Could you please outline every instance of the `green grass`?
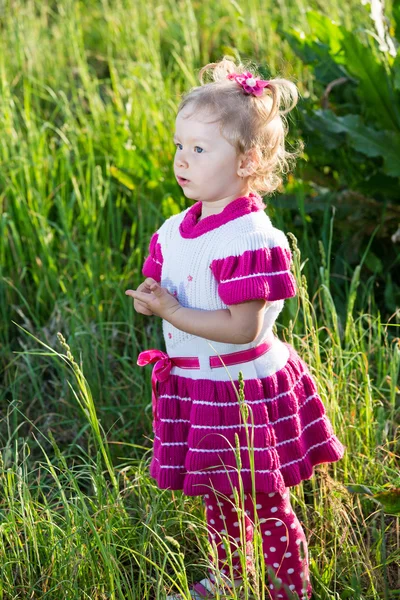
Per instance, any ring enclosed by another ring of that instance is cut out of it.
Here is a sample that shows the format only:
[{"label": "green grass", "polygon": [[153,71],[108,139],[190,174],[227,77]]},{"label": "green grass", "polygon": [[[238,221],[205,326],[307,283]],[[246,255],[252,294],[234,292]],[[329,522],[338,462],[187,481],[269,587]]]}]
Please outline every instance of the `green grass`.
[{"label": "green grass", "polygon": [[[307,28],[304,10],[319,3],[204,2],[77,2],[62,0],[58,3],[6,1],[0,5],[0,361],[0,600],[23,598],[162,599],[173,582],[184,591],[190,581],[206,575],[208,547],[200,499],[158,489],[148,474],[152,438],[150,370],[136,367],[137,353],[146,348],[163,346],[159,320],[136,314],[123,291],[142,282],[141,268],[151,233],[171,214],[187,206],[172,176],[172,128],[180,95],[196,82],[195,72],[207,62],[235,52],[260,64],[268,73],[292,77],[302,93],[312,93],[312,77],[275,32],[279,21]],[[301,256],[292,237],[299,295],[286,302],[276,333],[294,345],[311,368],[330,419],[347,452],[339,463],[317,467],[314,478],[295,488],[296,509],[309,541],[311,575],[316,599],[394,599],[400,596],[398,521],[383,511],[385,496],[370,496],[399,487],[398,384],[400,354],[395,317],[382,323],[371,289],[361,289],[358,270],[349,274],[345,301],[333,297],[328,247],[319,247],[319,240],[330,240],[332,221],[326,218],[320,235],[299,240]],[[369,24],[367,10],[355,2],[330,4],[320,8],[347,26]],[[292,223],[272,204],[276,225],[290,232]],[[356,293],[366,298],[364,311],[354,312]],[[319,278],[306,284],[308,262]],[[257,564],[260,582],[263,565]],[[60,341],[63,334],[70,351]]]},{"label": "green grass", "polygon": [[[208,546],[200,499],[185,497],[179,492],[159,491],[148,474],[150,454],[143,445],[121,441],[119,433],[108,433],[103,430],[94,398],[82,371],[60,335],[59,352],[38,339],[34,342],[24,329],[26,342],[31,348],[18,355],[34,370],[36,364],[58,362],[61,379],[73,390],[70,409],[79,410],[74,419],[87,421],[85,445],[71,446],[62,453],[50,427],[45,428],[20,413],[18,406],[12,405],[7,421],[10,425],[14,411],[30,426],[31,433],[22,438],[14,431],[3,451],[0,471],[1,493],[0,559],[3,567],[3,598],[34,597],[59,598],[61,589],[70,598],[164,598],[163,591],[175,583],[183,592],[191,579],[206,576]],[[299,291],[299,308],[304,320],[304,334],[298,335],[292,326],[278,331],[280,337],[292,343],[308,362],[319,384],[322,398],[333,426],[348,451],[339,463],[318,466],[312,479],[295,488],[295,508],[309,540],[310,568],[316,598],[396,598],[399,550],[395,518],[384,514],[384,505],[367,493],[378,494],[399,485],[398,467],[396,453],[396,413],[395,399],[400,360],[399,341],[388,342],[388,327],[366,313],[353,320],[347,341],[320,320],[318,324],[303,281]],[[301,281],[299,252],[295,250],[296,278]],[[329,308],[329,320],[335,322],[334,305]],[[257,572],[261,582],[263,564],[259,561]],[[113,446],[119,448],[113,462],[111,458]],[[138,460],[133,457],[133,449],[143,454]],[[269,598],[265,588],[258,597]],[[300,316],[295,323],[300,329]]]}]

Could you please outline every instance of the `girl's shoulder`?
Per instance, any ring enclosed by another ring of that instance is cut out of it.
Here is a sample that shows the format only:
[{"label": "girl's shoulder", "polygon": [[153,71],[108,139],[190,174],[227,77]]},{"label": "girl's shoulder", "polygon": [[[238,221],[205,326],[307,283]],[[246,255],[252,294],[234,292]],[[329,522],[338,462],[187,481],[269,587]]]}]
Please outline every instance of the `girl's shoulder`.
[{"label": "girl's shoulder", "polygon": [[233,251],[240,252],[256,249],[263,247],[268,248],[279,246],[285,249],[290,249],[288,239],[284,231],[274,226],[269,216],[263,211],[258,211],[247,215],[239,220],[235,227],[232,221],[232,227],[228,235],[224,235],[225,241],[223,246],[228,254]]}]

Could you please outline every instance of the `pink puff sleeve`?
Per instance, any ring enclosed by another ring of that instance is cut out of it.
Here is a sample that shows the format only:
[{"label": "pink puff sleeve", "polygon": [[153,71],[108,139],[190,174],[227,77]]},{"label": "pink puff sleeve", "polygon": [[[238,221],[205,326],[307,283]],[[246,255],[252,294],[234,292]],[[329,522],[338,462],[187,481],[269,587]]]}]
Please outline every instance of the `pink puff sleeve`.
[{"label": "pink puff sleeve", "polygon": [[142,270],[142,274],[146,277],[150,277],[154,279],[158,282],[162,281],[161,280],[161,274],[163,261],[163,257],[161,247],[159,240],[159,234],[157,230],[152,236],[149,245],[149,254],[146,258],[144,262]]},{"label": "pink puff sleeve", "polygon": [[297,292],[295,279],[290,269],[292,260],[292,256],[286,235],[280,230],[273,227],[265,231],[253,231],[239,237],[231,243],[224,251],[224,257],[214,259],[210,265],[212,272],[218,283],[218,293],[222,301],[227,305],[236,304],[256,299],[263,299],[270,302],[295,296]]}]

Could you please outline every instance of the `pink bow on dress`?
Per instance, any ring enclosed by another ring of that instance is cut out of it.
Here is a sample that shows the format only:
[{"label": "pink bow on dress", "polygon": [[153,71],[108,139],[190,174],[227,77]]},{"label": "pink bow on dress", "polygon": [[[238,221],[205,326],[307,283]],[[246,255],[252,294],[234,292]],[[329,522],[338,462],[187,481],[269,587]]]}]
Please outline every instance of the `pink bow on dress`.
[{"label": "pink bow on dress", "polygon": [[169,375],[173,365],[172,359],[163,351],[156,349],[152,349],[141,352],[138,357],[137,362],[138,366],[143,366],[155,363],[152,372],[152,402],[153,416],[156,421],[158,417],[157,410],[157,381],[165,381]]},{"label": "pink bow on dress", "polygon": [[152,398],[153,416],[156,421],[158,419],[157,400],[157,381],[164,381],[169,377],[172,367],[175,366],[186,369],[200,369],[199,359],[196,357],[171,357],[166,353],[158,349],[151,349],[141,352],[138,356],[137,363],[139,366],[143,366],[155,363],[152,372]]}]

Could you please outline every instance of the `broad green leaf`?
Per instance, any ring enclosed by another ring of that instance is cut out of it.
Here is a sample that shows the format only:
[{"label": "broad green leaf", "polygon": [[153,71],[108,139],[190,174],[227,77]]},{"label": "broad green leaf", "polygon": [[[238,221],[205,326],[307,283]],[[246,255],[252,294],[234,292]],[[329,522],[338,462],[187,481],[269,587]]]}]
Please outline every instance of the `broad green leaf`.
[{"label": "broad green leaf", "polygon": [[364,494],[370,496],[379,502],[382,506],[385,513],[390,514],[400,514],[400,488],[394,488],[380,492],[374,494],[368,487],[361,484],[354,484],[345,486],[347,490],[351,493],[356,494]]},{"label": "broad green leaf", "polygon": [[388,514],[400,514],[400,488],[392,488],[392,489],[374,494],[374,498],[379,501],[382,505],[384,512]]},{"label": "broad green leaf", "polygon": [[385,287],[384,294],[385,304],[388,309],[393,313],[397,310],[399,304],[395,301],[400,297],[400,287],[394,283],[392,277],[390,273],[388,273]]},{"label": "broad green leaf", "polygon": [[364,105],[367,116],[377,120],[384,129],[395,130],[400,131],[400,121],[399,98],[394,91],[384,64],[377,61],[371,48],[365,46],[350,32],[344,30],[343,33],[342,43],[346,58],[346,67],[351,74],[358,80],[357,92]]},{"label": "broad green leaf", "polygon": [[365,266],[373,272],[376,273],[382,273],[383,267],[382,260],[371,251],[370,250],[365,259]]},{"label": "broad green leaf", "polygon": [[305,64],[313,65],[316,78],[323,84],[327,84],[334,80],[344,76],[349,76],[342,65],[338,65],[330,54],[330,50],[328,46],[318,41],[312,41],[308,38],[304,38],[304,33],[292,28],[290,32],[282,30],[281,35],[286,38],[292,49]]},{"label": "broad green leaf", "polygon": [[331,54],[335,55],[340,53],[342,47],[341,42],[343,35],[342,28],[328,17],[315,11],[307,11],[306,17],[312,32],[312,36],[328,46]]},{"label": "broad green leaf", "polygon": [[400,177],[400,134],[390,131],[377,131],[371,127],[364,125],[362,119],[359,115],[347,115],[343,117],[338,116],[330,110],[319,109],[314,113],[320,119],[321,125],[327,131],[335,134],[346,133],[353,148],[359,152],[369,157],[383,156],[384,164],[384,169],[387,174],[393,177]]},{"label": "broad green leaf", "polygon": [[372,496],[373,496],[373,492],[366,486],[361,484],[353,484],[345,486],[347,490],[351,493],[356,494],[366,494]]}]

